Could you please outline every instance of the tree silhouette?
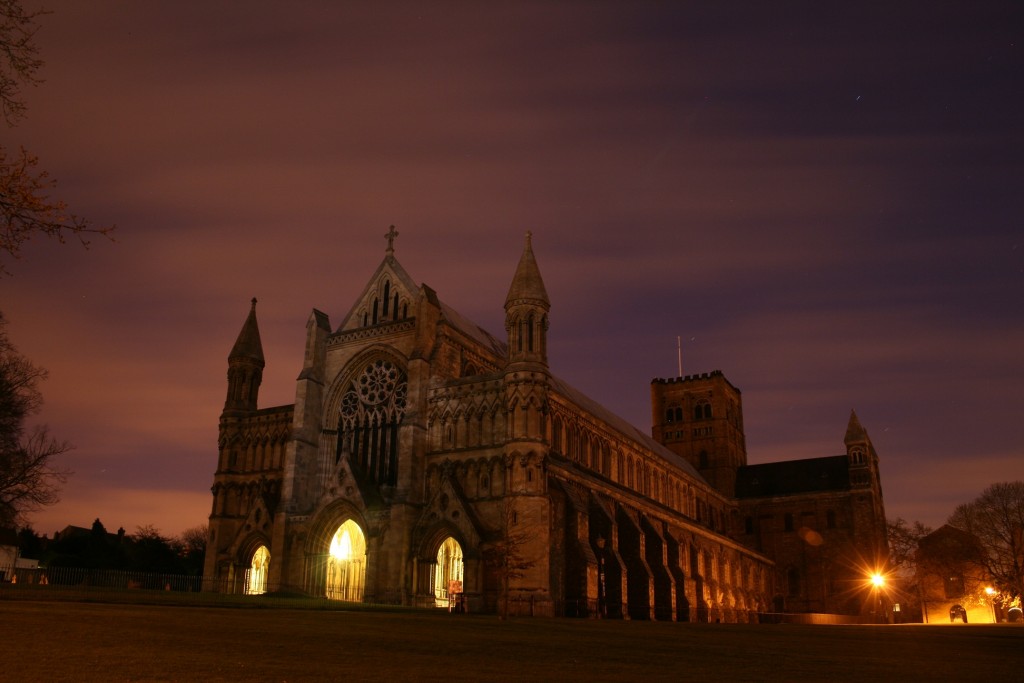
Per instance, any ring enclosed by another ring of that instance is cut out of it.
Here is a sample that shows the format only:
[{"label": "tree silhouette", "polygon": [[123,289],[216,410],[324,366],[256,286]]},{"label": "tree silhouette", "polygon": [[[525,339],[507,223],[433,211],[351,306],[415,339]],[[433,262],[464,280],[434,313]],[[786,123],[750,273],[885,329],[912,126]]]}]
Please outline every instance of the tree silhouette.
[{"label": "tree silhouette", "polygon": [[[0,249],[13,259],[19,259],[23,244],[38,234],[63,242],[70,236],[76,236],[84,246],[88,246],[88,236],[95,234],[109,236],[114,227],[96,226],[86,219],[69,212],[66,203],[49,197],[57,182],[46,172],[38,168],[38,158],[21,147],[15,152],[0,144]],[[26,106],[22,96],[22,87],[38,85],[41,81],[37,73],[43,64],[34,38],[39,26],[37,20],[48,12],[44,10],[26,11],[18,0],[0,0],[0,109],[7,127],[13,127],[25,116]],[[0,262],[0,275],[10,274]]]},{"label": "tree silhouette", "polygon": [[57,502],[61,485],[65,482],[70,472],[54,464],[54,459],[71,448],[67,443],[52,439],[45,424],[27,429],[25,420],[38,412],[42,404],[42,397],[37,384],[46,377],[46,371],[34,365],[19,353],[7,336],[5,319],[0,312],[0,526],[14,527],[23,521],[26,514]]},{"label": "tree silhouette", "polygon": [[949,524],[968,533],[977,539],[980,551],[976,560],[984,568],[995,584],[995,588],[1006,598],[1020,598],[1024,593],[1024,481],[994,483],[973,501],[958,506],[948,520]]}]

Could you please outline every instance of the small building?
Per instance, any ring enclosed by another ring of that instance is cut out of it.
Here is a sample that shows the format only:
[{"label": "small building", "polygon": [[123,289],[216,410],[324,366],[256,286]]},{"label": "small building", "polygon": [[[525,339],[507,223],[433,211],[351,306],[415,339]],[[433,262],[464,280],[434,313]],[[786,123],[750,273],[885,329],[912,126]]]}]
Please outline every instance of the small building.
[{"label": "small building", "polygon": [[999,620],[999,606],[996,601],[991,579],[980,561],[981,551],[978,539],[969,533],[947,524],[921,539],[918,545],[917,560],[917,578],[921,594],[922,614],[924,623],[993,623]]}]

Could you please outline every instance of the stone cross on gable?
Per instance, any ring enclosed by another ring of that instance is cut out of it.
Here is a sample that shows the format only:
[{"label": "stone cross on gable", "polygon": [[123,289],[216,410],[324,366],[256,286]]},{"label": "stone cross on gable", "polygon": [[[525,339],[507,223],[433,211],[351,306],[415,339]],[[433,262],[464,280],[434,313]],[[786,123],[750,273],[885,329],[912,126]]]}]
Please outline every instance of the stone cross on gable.
[{"label": "stone cross on gable", "polygon": [[399,234],[394,225],[391,225],[389,231],[385,236],[388,241],[388,245],[386,253],[390,255],[394,253],[394,240]]}]

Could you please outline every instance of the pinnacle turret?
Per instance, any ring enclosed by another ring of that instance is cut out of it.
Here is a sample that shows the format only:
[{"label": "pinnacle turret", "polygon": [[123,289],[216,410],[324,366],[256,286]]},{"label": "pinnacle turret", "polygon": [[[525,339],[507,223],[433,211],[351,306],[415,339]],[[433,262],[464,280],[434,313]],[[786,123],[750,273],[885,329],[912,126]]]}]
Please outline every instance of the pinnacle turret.
[{"label": "pinnacle turret", "polygon": [[228,388],[224,411],[253,411],[257,409],[258,390],[262,380],[262,371],[265,366],[265,361],[255,311],[257,300],[253,297],[250,311],[228,357]]},{"label": "pinnacle turret", "polygon": [[531,246],[531,233],[527,231],[525,246],[514,276],[505,302],[506,320],[506,330],[508,337],[509,360],[515,363],[530,363],[538,367],[547,365],[546,340],[550,302]]},{"label": "pinnacle turret", "polygon": [[256,306],[257,300],[255,296],[251,301],[251,308],[248,316],[229,355],[229,362],[238,359],[247,359],[264,363],[264,356],[256,316]]},{"label": "pinnacle turret", "polygon": [[844,441],[848,445],[855,442],[862,442],[867,440],[867,432],[861,424],[854,410],[852,409]]},{"label": "pinnacle turret", "polygon": [[510,287],[505,304],[506,312],[512,306],[521,303],[528,303],[542,306],[545,311],[550,310],[550,302],[533,252],[531,243],[532,233],[527,232],[525,246]]}]

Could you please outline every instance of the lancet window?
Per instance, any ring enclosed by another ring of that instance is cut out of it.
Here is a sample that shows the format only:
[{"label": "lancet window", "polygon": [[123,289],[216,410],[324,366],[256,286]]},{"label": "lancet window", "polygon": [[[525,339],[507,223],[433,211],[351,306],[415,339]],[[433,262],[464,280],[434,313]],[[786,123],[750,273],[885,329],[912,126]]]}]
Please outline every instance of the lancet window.
[{"label": "lancet window", "polygon": [[392,485],[396,484],[398,449],[398,431],[404,415],[407,397],[407,376],[400,368],[388,360],[380,359],[369,364],[358,374],[342,397],[339,418],[337,459],[346,454],[353,469],[377,484]]}]

